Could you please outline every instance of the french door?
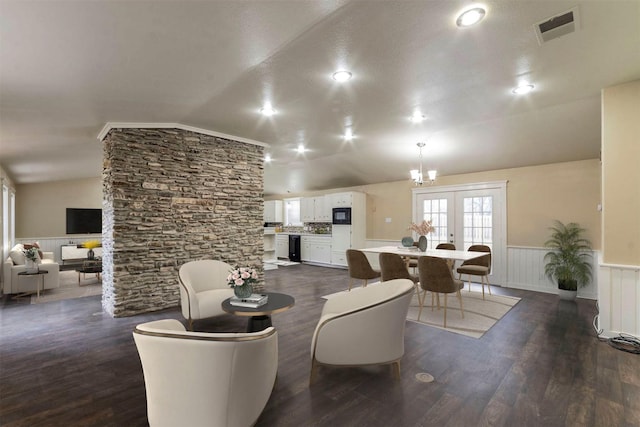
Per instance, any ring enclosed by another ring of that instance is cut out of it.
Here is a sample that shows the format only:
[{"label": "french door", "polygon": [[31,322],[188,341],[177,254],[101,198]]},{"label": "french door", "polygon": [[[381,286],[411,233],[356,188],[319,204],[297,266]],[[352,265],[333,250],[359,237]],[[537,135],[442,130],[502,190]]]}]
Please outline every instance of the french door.
[{"label": "french door", "polygon": [[413,196],[413,214],[414,222],[419,222],[423,220],[431,220],[436,231],[428,236],[429,248],[434,248],[440,243],[453,243],[458,250],[467,250],[471,245],[480,244],[490,246],[492,253],[492,272],[490,278],[490,283],[499,285],[505,283],[506,276],[506,181],[466,185],[425,188],[415,188]]}]

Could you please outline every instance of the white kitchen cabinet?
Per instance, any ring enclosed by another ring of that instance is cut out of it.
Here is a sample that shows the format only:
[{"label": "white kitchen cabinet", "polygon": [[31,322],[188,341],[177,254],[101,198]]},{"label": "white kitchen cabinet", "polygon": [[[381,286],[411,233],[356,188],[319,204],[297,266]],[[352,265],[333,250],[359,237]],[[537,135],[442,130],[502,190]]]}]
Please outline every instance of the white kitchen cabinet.
[{"label": "white kitchen cabinet", "polygon": [[[346,250],[351,248],[360,249],[365,247],[366,233],[366,194],[358,192],[350,192],[348,193],[338,193],[332,194],[332,203],[338,203],[333,207],[351,207],[351,225],[344,225],[334,224],[332,227],[332,243],[331,264],[339,266],[347,266],[346,257]],[[344,206],[350,203],[351,206]]]},{"label": "white kitchen cabinet", "polygon": [[276,234],[276,254],[277,258],[288,258],[289,254],[289,236],[285,234]]},{"label": "white kitchen cabinet", "polygon": [[264,201],[264,222],[273,223],[283,223],[283,206],[281,200],[273,200],[271,201]]},{"label": "white kitchen cabinet", "polygon": [[317,236],[301,235],[301,257],[302,261],[324,264],[331,264],[331,236]]},{"label": "white kitchen cabinet", "polygon": [[317,196],[315,197],[308,197],[301,199],[301,217],[303,222],[331,222],[331,207],[327,200],[327,196]]},{"label": "white kitchen cabinet", "polygon": [[331,199],[331,208],[338,207],[352,207],[353,203],[353,192],[344,192],[342,193],[335,193],[330,195]]}]

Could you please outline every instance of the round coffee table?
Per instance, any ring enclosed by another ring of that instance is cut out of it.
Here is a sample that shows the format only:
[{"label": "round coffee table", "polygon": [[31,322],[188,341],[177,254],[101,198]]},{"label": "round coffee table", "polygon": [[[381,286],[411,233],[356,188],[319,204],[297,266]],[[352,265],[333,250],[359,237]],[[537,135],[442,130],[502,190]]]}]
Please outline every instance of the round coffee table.
[{"label": "round coffee table", "polygon": [[226,312],[239,316],[244,316],[249,317],[247,327],[247,332],[258,332],[272,326],[271,315],[277,313],[285,311],[294,306],[296,300],[291,296],[286,294],[267,292],[263,294],[269,295],[267,304],[254,308],[235,306],[230,304],[230,297],[222,302],[222,309]]}]

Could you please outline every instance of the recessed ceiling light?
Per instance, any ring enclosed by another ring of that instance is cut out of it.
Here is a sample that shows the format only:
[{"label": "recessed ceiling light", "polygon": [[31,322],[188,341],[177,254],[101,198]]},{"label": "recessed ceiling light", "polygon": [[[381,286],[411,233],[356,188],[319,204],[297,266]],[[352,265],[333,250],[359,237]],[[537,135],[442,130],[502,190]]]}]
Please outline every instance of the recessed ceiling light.
[{"label": "recessed ceiling light", "polygon": [[264,161],[268,163],[271,162],[272,159],[270,154],[265,154]]},{"label": "recessed ceiling light", "polygon": [[353,134],[351,129],[346,129],[344,136],[344,139],[348,141],[354,140],[353,139]]},{"label": "recessed ceiling light", "polygon": [[261,108],[260,112],[265,116],[270,117],[268,116],[273,116],[276,112],[272,107],[270,104],[265,104],[263,108]]},{"label": "recessed ceiling light", "polygon": [[456,24],[460,27],[466,27],[471,26],[477,23],[483,19],[486,13],[485,7],[478,6],[471,8],[464,11],[456,18]]},{"label": "recessed ceiling light", "polygon": [[335,72],[334,72],[332,76],[333,79],[339,82],[344,82],[350,80],[352,76],[352,73],[348,71],[344,70],[340,70]]},{"label": "recessed ceiling light", "polygon": [[306,151],[304,146],[303,144],[299,144],[297,150],[297,152],[301,154],[305,152]]},{"label": "recessed ceiling light", "polygon": [[422,114],[420,112],[416,111],[417,112],[414,112],[410,118],[410,120],[414,123],[419,123],[425,120],[426,117]]},{"label": "recessed ceiling light", "polygon": [[522,84],[512,90],[514,94],[522,95],[526,94],[530,92],[534,89],[534,85],[526,83],[527,84]]}]

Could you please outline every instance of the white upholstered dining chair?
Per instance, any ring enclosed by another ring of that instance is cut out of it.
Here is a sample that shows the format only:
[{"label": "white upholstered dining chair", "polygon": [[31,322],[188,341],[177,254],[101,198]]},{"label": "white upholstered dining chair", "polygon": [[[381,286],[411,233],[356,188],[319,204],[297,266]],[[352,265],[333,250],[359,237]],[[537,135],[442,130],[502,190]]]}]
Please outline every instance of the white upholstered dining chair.
[{"label": "white upholstered dining chair", "polygon": [[172,427],[179,426],[202,427],[208,426],[225,427],[248,427],[255,423],[269,400],[276,378],[278,363],[278,335],[273,326],[255,333],[210,333],[186,331],[182,323],[174,319],[167,319],[140,324],[135,328],[133,335],[142,365],[146,390],[148,419],[150,427]]}]

